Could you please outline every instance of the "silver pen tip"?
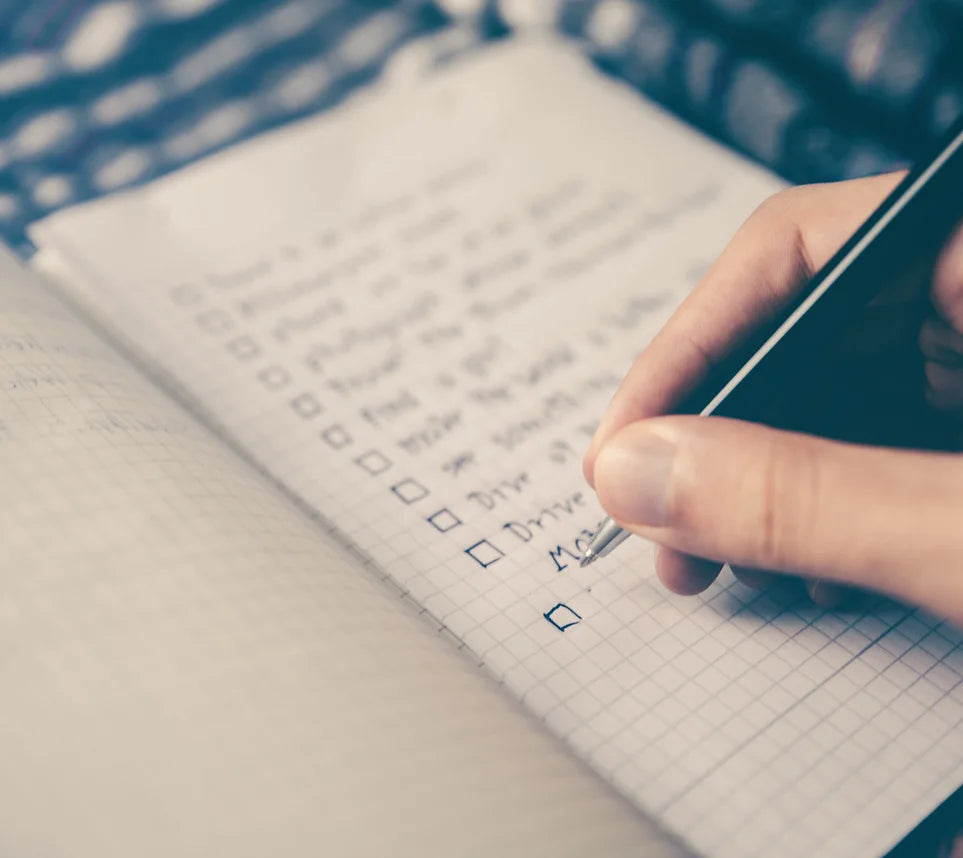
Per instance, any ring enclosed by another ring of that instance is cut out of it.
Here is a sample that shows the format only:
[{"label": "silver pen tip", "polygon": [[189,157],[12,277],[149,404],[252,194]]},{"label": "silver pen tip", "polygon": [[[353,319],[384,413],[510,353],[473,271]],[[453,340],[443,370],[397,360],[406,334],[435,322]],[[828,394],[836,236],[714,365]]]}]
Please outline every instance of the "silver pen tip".
[{"label": "silver pen tip", "polygon": [[579,563],[580,568],[583,568],[591,564],[600,556],[590,548],[585,551]]}]

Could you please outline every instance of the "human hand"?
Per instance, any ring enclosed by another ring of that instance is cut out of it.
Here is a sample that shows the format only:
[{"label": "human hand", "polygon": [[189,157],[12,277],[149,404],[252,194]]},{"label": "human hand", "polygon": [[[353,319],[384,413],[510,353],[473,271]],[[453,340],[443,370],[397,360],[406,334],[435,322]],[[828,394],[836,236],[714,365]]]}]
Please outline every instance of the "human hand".
[{"label": "human hand", "polygon": [[[762,586],[785,573],[805,577],[810,595],[820,604],[832,604],[844,588],[872,589],[919,605],[963,625],[963,455],[851,444],[727,419],[665,415],[704,377],[708,369],[757,326],[778,312],[899,182],[900,174],[834,184],[793,188],[771,197],[741,228],[720,258],[632,367],[606,411],[584,460],[584,470],[603,507],[621,526],[660,545],[656,571],[665,585],[678,593],[696,593],[708,587],[726,561],[747,584]],[[876,369],[877,383],[909,382],[932,411],[963,415],[963,229],[950,240],[931,274],[910,288],[881,295],[850,334],[852,352]],[[876,424],[907,422],[907,412],[893,400],[891,412]],[[911,369],[914,362],[923,364],[917,376]]]}]

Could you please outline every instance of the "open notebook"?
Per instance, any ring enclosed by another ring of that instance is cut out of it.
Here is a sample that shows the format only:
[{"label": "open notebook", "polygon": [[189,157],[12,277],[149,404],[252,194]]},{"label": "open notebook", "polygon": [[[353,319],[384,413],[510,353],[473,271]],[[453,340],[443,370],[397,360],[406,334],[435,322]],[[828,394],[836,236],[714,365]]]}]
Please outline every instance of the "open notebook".
[{"label": "open notebook", "polygon": [[621,373],[753,208],[781,183],[608,80],[560,43],[505,42],[423,80],[367,93],[330,114],[229,150],[149,186],[56,215],[34,226],[35,267],[69,299],[77,319],[6,264],[0,334],[4,545],[3,662],[7,693],[0,724],[5,787],[0,819],[5,855],[539,855],[880,856],[963,781],[963,634],[925,615],[892,605],[869,615],[833,615],[801,603],[783,604],[726,579],[698,598],[672,597],[654,581],[650,547],[635,539],[606,561],[580,570],[576,559],[602,513],[580,477],[579,457]]}]

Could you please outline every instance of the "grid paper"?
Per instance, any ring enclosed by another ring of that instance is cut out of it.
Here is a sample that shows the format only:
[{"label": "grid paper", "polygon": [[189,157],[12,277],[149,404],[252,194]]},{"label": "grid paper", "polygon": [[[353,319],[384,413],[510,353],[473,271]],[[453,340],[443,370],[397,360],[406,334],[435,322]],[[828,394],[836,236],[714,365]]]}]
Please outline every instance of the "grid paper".
[{"label": "grid paper", "polygon": [[0,831],[5,855],[261,858],[268,855],[446,856],[576,856],[599,850],[616,858],[644,843],[658,856],[677,858],[682,853],[592,780],[454,652],[353,566],[291,502],[101,343],[4,253],[0,253],[0,469],[6,485],[0,504],[4,562],[0,566],[0,686],[5,694],[0,726]]},{"label": "grid paper", "polygon": [[[579,571],[576,558],[601,514],[578,477],[578,456],[623,368],[721,248],[733,229],[778,183],[592,75],[562,48],[523,44],[494,49],[417,90],[353,103],[337,117],[305,125],[181,174],[137,195],[54,219],[34,230],[39,246],[58,250],[76,294],[167,372],[260,463],[365,551],[600,773],[706,855],[880,855],[959,784],[963,767],[961,634],[924,615],[886,604],[866,618],[840,617],[726,582],[689,601],[667,595],[655,582],[648,547],[628,544],[605,564]],[[124,251],[104,241],[120,233]]]}]

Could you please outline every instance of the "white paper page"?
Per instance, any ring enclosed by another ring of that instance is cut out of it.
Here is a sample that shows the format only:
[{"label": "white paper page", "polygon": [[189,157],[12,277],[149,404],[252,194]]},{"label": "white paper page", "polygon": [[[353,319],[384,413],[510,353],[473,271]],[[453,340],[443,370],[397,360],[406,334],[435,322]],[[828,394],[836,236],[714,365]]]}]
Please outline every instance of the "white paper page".
[{"label": "white paper page", "polygon": [[223,155],[144,190],[55,217],[33,231],[47,265],[61,265],[74,293],[167,372],[263,466],[337,526],[473,651],[522,701],[628,796],[706,854],[722,856],[874,856],[882,854],[963,780],[961,634],[925,616],[894,607],[866,617],[829,615],[803,604],[785,606],[729,580],[690,600],[668,595],[654,579],[650,548],[634,539],[605,562],[580,571],[576,559],[602,513],[580,476],[580,454],[621,373],[755,205],[779,186],[776,180],[703,139],[590,69],[576,54],[556,45],[506,44],[452,69],[422,86],[355,101],[331,117],[311,121]]},{"label": "white paper page", "polygon": [[0,534],[0,691],[0,855],[54,858],[265,858],[269,856],[519,856],[624,856],[637,851],[677,858],[682,852],[647,826],[635,811],[571,758],[509,699],[343,550],[335,550],[314,521],[122,362],[0,251]]}]

